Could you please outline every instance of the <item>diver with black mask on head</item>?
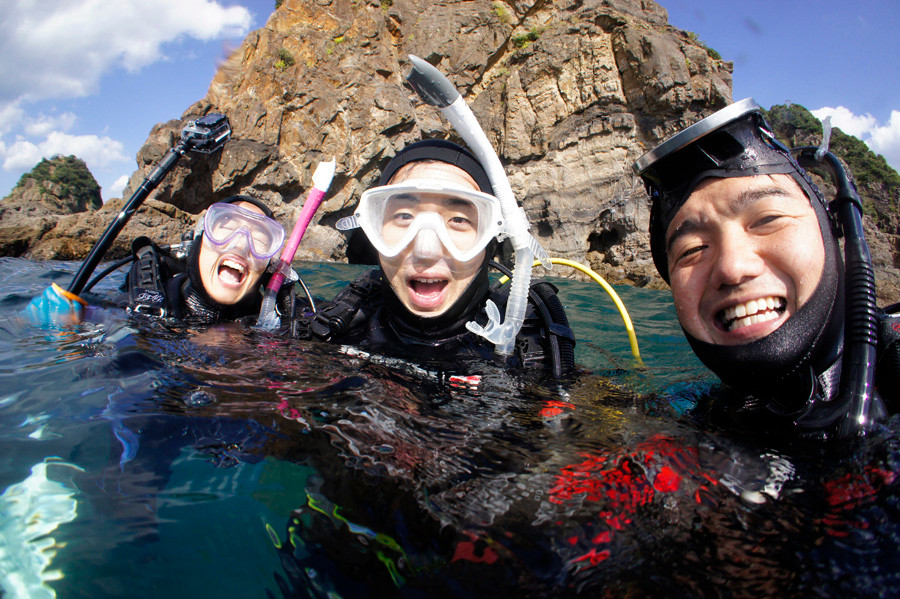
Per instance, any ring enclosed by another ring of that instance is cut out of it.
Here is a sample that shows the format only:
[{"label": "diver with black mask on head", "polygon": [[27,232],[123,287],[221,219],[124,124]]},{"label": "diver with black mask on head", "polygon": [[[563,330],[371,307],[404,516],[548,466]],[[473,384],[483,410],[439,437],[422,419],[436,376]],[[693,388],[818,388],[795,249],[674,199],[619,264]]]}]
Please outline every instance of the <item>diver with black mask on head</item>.
[{"label": "diver with black mask on head", "polygon": [[[652,199],[650,230],[652,255],[658,271],[671,286],[680,323],[695,354],[727,385],[726,390],[703,404],[728,426],[788,430],[805,437],[845,437],[868,430],[887,410],[897,411],[897,332],[888,325],[898,319],[874,308],[874,285],[865,240],[852,214],[855,192],[836,160],[828,153],[801,152],[800,159],[808,166],[825,163],[838,180],[839,198],[831,207],[789,150],[774,138],[757,105],[749,99],[728,106],[667,140],[635,163],[634,170],[643,178]],[[838,239],[843,232],[850,257],[846,277]],[[839,224],[835,214],[839,208],[844,216]]]}]

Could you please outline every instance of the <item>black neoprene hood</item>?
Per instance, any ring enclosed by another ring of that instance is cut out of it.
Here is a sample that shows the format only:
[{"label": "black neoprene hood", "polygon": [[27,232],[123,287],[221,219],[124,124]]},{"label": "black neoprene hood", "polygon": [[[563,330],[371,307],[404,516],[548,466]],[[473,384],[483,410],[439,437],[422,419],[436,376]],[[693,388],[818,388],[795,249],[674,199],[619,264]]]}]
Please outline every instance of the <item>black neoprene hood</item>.
[{"label": "black neoprene hood", "polygon": [[635,162],[633,168],[644,181],[652,200],[650,224],[651,250],[658,272],[669,283],[669,278],[665,239],[667,229],[678,211],[701,181],[708,178],[726,178],[773,174],[790,174],[799,183],[812,202],[823,200],[809,183],[803,171],[790,154],[790,150],[777,140],[763,117],[760,106],[749,98],[730,105],[673,136]]},{"label": "black neoprene hood", "polygon": [[411,144],[405,147],[397,153],[383,170],[378,185],[388,185],[396,173],[405,165],[414,162],[426,160],[444,162],[460,168],[470,175],[483,193],[494,195],[494,191],[486,171],[473,154],[461,146],[450,141],[438,139],[426,139]]}]

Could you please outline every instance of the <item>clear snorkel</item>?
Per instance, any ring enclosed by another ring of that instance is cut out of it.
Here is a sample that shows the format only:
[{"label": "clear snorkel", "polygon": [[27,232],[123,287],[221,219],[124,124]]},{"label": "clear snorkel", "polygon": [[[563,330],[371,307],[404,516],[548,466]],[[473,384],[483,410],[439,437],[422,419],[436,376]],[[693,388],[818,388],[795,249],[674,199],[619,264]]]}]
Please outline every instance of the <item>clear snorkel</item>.
[{"label": "clear snorkel", "polygon": [[486,306],[489,321],[484,327],[473,321],[467,323],[468,330],[483,337],[495,345],[495,351],[500,355],[506,356],[512,353],[515,340],[524,320],[533,262],[536,257],[545,268],[551,268],[550,258],[529,231],[529,224],[524,209],[518,206],[502,164],[473,113],[451,82],[432,65],[420,58],[410,55],[412,69],[407,78],[409,84],[427,104],[438,107],[476,156],[486,171],[500,205],[505,225],[503,232],[511,238],[515,254],[515,264],[505,318],[502,322],[499,310],[492,300],[488,300]]}]

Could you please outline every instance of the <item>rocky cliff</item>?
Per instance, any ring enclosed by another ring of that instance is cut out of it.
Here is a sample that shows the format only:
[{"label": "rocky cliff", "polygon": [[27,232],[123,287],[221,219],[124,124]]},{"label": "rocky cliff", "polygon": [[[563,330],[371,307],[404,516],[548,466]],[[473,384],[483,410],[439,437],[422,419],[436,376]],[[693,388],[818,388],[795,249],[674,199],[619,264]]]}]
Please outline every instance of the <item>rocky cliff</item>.
[{"label": "rocky cliff", "polygon": [[[386,161],[402,146],[421,137],[458,137],[435,109],[422,103],[404,83],[409,53],[421,56],[441,69],[460,89],[506,165],[514,192],[527,211],[537,236],[551,255],[587,262],[611,282],[662,286],[650,260],[646,230],[649,215],[646,194],[629,167],[634,160],[662,139],[730,102],[732,65],[698,43],[695,37],[668,25],[666,11],[652,0],[412,1],[408,0],[284,0],[262,29],[252,33],[215,75],[206,97],[187,109],[182,119],[156,126],[138,156],[139,166],[124,194],[127,198],[175,141],[185,121],[211,111],[227,113],[235,133],[220,155],[186,157],[157,189],[117,242],[114,252],[123,253],[133,237],[144,233],[172,243],[206,205],[235,193],[246,193],[265,199],[287,227],[294,223],[317,163],[335,156],[340,170],[301,247],[299,259],[343,260],[346,239],[331,226],[352,209],[361,191],[373,184]],[[65,217],[31,244],[27,256],[72,259],[83,256],[122,203],[119,199],[95,213]]]},{"label": "rocky cliff", "polygon": [[74,156],[56,156],[51,159],[44,159],[30,172],[22,176],[11,194],[0,202],[0,255],[20,255],[39,243],[42,236],[52,229],[61,215],[71,215],[96,210],[102,206],[100,187],[83,161]]}]

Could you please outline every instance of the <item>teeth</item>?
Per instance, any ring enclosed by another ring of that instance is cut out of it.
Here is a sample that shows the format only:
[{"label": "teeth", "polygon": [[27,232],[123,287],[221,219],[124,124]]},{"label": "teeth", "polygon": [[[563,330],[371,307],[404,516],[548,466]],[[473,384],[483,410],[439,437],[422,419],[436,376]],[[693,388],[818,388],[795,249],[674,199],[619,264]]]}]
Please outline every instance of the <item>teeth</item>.
[{"label": "teeth", "polygon": [[781,298],[773,297],[765,297],[727,308],[722,312],[721,319],[726,329],[730,331],[757,323],[764,322],[778,318],[780,309],[783,308],[783,302]]},{"label": "teeth", "polygon": [[444,279],[415,279],[418,281],[425,284],[438,283],[440,282]]},{"label": "teeth", "polygon": [[242,264],[227,257],[223,262],[223,266],[226,266],[234,269],[241,273],[243,273],[246,267]]}]

